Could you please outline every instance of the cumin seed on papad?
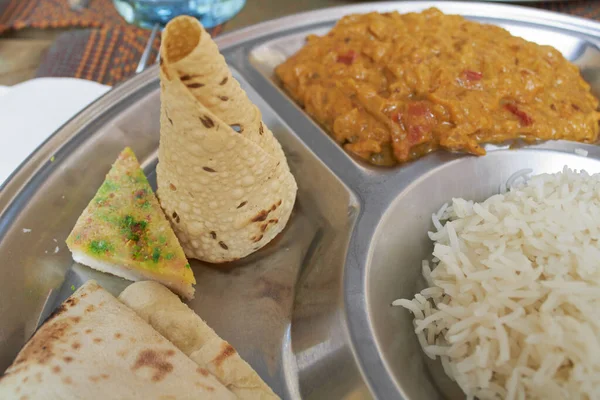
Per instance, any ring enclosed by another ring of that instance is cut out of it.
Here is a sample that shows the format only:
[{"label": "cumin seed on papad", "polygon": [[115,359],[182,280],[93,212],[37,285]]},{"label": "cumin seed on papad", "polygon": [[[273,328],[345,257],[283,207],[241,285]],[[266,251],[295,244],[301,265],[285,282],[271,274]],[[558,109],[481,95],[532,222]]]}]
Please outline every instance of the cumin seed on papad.
[{"label": "cumin seed on papad", "polygon": [[209,262],[218,263],[235,260],[246,256],[267,244],[284,228],[289,218],[294,204],[297,188],[280,145],[261,119],[260,111],[249,99],[232,75],[217,47],[208,34],[194,18],[178,17],[168,24],[163,34],[161,53],[161,127],[157,179],[160,201],[187,256]]}]

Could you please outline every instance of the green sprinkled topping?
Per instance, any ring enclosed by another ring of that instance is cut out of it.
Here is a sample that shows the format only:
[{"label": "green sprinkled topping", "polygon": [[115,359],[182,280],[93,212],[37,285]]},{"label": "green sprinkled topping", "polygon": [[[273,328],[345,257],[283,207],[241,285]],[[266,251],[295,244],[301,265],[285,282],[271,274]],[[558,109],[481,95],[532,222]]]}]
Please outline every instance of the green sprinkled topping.
[{"label": "green sprinkled topping", "polygon": [[71,290],[74,292],[76,289],[74,285],[71,285]]},{"label": "green sprinkled topping", "polygon": [[98,216],[101,220],[107,222],[111,224],[118,224],[118,220],[119,220],[118,216],[108,210],[108,212],[104,213],[99,213]]},{"label": "green sprinkled topping", "polygon": [[106,179],[102,185],[99,191],[101,193],[109,192],[113,192],[119,189],[119,185],[111,180],[107,179]]},{"label": "green sprinkled topping", "polygon": [[112,251],[112,247],[110,243],[104,240],[92,240],[90,243],[89,247],[92,252],[98,254],[104,253]]},{"label": "green sprinkled topping", "polygon": [[146,177],[141,170],[140,170],[138,174],[137,173],[133,181],[136,183],[148,184],[147,178]]},{"label": "green sprinkled topping", "polygon": [[140,199],[146,196],[147,194],[147,193],[146,189],[140,189],[135,192],[134,195],[136,199]]},{"label": "green sprinkled topping", "polygon": [[133,193],[134,199],[134,203],[143,209],[148,209],[152,206],[148,199],[148,191],[145,189],[140,189]]},{"label": "green sprinkled topping", "polygon": [[142,257],[142,253],[141,255],[142,248],[140,245],[136,244],[137,245],[134,245],[132,250],[131,253],[132,259],[136,260],[140,260]]},{"label": "green sprinkled topping", "polygon": [[190,269],[191,267],[189,263],[185,265],[185,269],[186,268]]},{"label": "green sprinkled topping", "polygon": [[166,260],[171,260],[174,256],[174,254],[172,253],[168,253],[165,257]]},{"label": "green sprinkled topping", "polygon": [[54,162],[55,160],[55,156],[53,156],[50,158],[50,162]]},{"label": "green sprinkled topping", "polygon": [[130,215],[126,215],[121,222],[121,228],[124,235],[127,239],[132,241],[137,242],[141,239],[144,234],[147,227],[147,222],[142,220],[136,221],[134,217]]},{"label": "green sprinkled topping", "polygon": [[152,254],[152,259],[156,264],[159,260],[161,255],[160,249],[159,247],[155,247]]}]

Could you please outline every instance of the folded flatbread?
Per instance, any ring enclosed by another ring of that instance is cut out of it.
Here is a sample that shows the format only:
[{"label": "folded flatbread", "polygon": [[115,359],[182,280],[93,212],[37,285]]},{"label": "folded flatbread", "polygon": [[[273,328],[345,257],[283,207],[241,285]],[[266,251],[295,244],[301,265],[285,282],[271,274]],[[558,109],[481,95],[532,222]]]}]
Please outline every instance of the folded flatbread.
[{"label": "folded flatbread", "polygon": [[251,367],[244,361],[230,344],[218,336],[204,321],[165,287],[155,282],[146,281],[132,284],[121,293],[119,299],[180,349],[201,367],[209,371],[241,400],[278,399],[278,397]]},{"label": "folded flatbread", "polygon": [[0,399],[55,400],[84,399],[88,400],[101,399],[178,399],[235,399],[236,397],[205,369],[201,368],[188,358],[174,345],[162,336],[132,311],[93,281],[88,281],[69,298],[38,330],[21,351],[14,362],[0,379]]},{"label": "folded flatbread", "polygon": [[163,31],[161,53],[161,125],[159,155],[157,170],[158,195],[187,256],[214,263],[225,262],[241,258],[264,246],[283,230],[290,216],[294,204],[297,187],[279,143],[262,120],[260,111],[249,99],[233,76],[217,47],[200,23],[194,18],[182,16],[172,20]]},{"label": "folded flatbread", "polygon": [[147,180],[133,151],[126,147],[121,153],[108,173],[103,183],[78,220],[66,242],[75,261],[101,271],[110,273],[133,281],[150,279],[159,281],[187,299],[193,298],[195,280],[188,261]]}]

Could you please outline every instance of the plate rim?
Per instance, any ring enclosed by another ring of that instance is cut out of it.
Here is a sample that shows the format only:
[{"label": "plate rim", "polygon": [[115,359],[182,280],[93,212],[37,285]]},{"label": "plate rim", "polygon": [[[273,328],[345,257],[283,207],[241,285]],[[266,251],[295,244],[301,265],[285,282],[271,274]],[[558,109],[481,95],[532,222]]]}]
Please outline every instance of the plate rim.
[{"label": "plate rim", "polygon": [[374,11],[381,12],[397,11],[403,13],[422,10],[433,7],[440,9],[443,13],[464,15],[492,19],[509,19],[516,22],[527,23],[562,29],[590,35],[600,39],[600,22],[587,18],[561,13],[556,11],[540,9],[522,5],[460,1],[411,1],[370,2],[362,4],[344,5],[302,12],[266,21],[236,30],[214,39],[223,51],[233,46],[284,30],[290,30],[299,28],[303,26],[325,23],[351,13],[362,13]]}]

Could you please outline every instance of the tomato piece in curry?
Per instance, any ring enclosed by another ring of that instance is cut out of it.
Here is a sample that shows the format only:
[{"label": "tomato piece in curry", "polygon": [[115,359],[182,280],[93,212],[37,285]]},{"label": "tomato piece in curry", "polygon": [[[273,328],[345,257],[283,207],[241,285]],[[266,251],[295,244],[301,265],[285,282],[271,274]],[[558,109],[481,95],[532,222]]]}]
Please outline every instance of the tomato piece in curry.
[{"label": "tomato piece in curry", "polygon": [[421,13],[374,13],[346,16],[325,36],[310,35],[302,49],[276,68],[277,75],[290,95],[347,150],[375,164],[388,165],[413,159],[439,148],[481,155],[485,154],[482,143],[499,143],[519,139],[528,141],[565,139],[590,143],[597,140],[599,129],[598,100],[591,94],[589,85],[583,80],[577,67],[569,62],[555,48],[535,44],[514,36],[502,28],[469,21],[460,16],[443,14],[438,9],[429,9]]}]

